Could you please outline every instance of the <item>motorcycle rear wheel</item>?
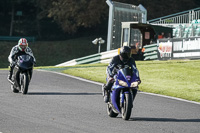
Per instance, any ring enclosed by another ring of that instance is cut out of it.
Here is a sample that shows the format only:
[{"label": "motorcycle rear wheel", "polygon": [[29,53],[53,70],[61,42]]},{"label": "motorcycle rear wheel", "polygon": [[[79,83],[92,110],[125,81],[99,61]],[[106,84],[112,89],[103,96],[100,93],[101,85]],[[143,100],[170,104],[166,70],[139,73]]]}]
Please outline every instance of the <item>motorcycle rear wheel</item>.
[{"label": "motorcycle rear wheel", "polygon": [[112,108],[112,107],[108,102],[107,107],[107,112],[110,117],[117,117],[118,115],[118,113],[115,113]]},{"label": "motorcycle rear wheel", "polygon": [[22,94],[27,94],[28,90],[29,82],[29,78],[27,73],[24,73],[20,75],[21,87]]},{"label": "motorcycle rear wheel", "polygon": [[132,110],[132,95],[130,93],[126,93],[124,99],[123,107],[121,109],[122,114],[122,118],[125,120],[128,120],[130,118]]}]

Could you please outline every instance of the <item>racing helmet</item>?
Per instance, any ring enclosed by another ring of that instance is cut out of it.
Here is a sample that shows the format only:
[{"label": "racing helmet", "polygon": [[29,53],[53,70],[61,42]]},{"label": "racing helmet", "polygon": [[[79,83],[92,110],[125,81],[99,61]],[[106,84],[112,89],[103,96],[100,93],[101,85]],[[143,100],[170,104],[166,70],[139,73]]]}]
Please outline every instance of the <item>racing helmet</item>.
[{"label": "racing helmet", "polygon": [[26,39],[25,38],[21,38],[18,42],[18,47],[20,51],[26,51],[24,50],[28,47],[28,43]]},{"label": "racing helmet", "polygon": [[121,47],[120,52],[120,56],[123,63],[124,61],[124,63],[128,62],[128,61],[131,56],[131,48],[128,46],[125,46]]}]

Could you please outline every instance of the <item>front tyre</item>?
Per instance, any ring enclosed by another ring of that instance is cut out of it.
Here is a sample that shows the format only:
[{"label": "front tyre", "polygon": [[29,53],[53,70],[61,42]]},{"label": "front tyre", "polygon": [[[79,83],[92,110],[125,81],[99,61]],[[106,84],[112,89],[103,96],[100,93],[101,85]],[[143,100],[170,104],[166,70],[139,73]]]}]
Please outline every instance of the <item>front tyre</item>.
[{"label": "front tyre", "polygon": [[22,94],[27,94],[28,91],[29,81],[28,73],[24,73],[20,75],[21,87]]},{"label": "front tyre", "polygon": [[132,109],[132,98],[131,93],[125,93],[124,101],[123,106],[121,109],[122,114],[122,118],[125,120],[128,120],[130,118]]}]

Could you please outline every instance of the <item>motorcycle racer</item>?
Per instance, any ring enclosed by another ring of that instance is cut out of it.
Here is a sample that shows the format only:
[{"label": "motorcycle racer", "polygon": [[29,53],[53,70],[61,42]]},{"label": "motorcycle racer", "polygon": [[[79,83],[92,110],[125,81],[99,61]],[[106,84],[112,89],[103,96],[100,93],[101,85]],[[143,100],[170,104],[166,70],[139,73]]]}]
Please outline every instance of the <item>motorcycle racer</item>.
[{"label": "motorcycle racer", "polygon": [[[15,62],[18,56],[22,55],[27,54],[33,57],[34,62],[36,65],[36,60],[30,47],[28,47],[28,43],[26,39],[25,38],[21,38],[18,42],[18,44],[14,46],[11,50],[9,57],[8,55],[8,60],[10,63],[10,68],[8,78],[8,80],[12,80],[11,79],[13,73],[13,69],[15,65]],[[32,75],[32,72],[31,73]]]},{"label": "motorcycle racer", "polygon": [[[125,67],[127,65],[133,68],[136,68],[135,60],[131,57],[131,48],[128,46],[123,46],[120,50],[120,54],[115,56],[111,61],[108,66],[106,71],[107,77],[107,82],[102,88],[104,98],[104,102],[107,103],[109,99],[109,95],[108,91],[111,90],[112,85],[113,87],[114,79],[113,77],[117,71],[118,70]],[[138,76],[139,78],[139,74],[138,72]]]}]

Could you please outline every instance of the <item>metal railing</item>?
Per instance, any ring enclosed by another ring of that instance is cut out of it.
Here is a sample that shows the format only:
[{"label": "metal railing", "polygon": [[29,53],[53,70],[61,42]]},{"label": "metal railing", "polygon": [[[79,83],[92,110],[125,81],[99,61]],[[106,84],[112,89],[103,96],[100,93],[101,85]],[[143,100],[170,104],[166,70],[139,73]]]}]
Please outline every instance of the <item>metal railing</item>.
[{"label": "metal railing", "polygon": [[193,20],[197,20],[200,19],[200,7],[198,8],[197,8],[181,12],[177,13],[162,17],[154,19],[147,21],[151,24],[187,24],[192,23]]},{"label": "metal railing", "polygon": [[148,23],[155,25],[160,25],[173,28],[173,37],[177,38],[181,38],[196,37],[200,36],[200,7],[198,8],[197,8],[181,12],[173,14],[166,16],[151,20],[148,21]]}]

